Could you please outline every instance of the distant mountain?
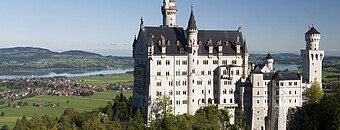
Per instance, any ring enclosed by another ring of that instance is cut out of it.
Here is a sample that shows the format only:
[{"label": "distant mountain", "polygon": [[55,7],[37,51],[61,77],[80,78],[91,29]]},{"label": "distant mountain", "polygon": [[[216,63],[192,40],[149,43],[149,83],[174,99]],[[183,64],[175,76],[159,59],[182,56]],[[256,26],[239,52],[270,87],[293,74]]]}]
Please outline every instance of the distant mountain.
[{"label": "distant mountain", "polygon": [[102,55],[94,53],[84,51],[76,50],[70,50],[72,51],[61,52],[60,55],[71,55],[86,56],[97,56],[102,57]]},{"label": "distant mountain", "polygon": [[42,59],[48,59],[55,55],[80,56],[85,56],[83,57],[92,56],[103,57],[102,55],[94,53],[78,50],[74,50],[62,52],[56,52],[46,49],[42,48],[26,47],[16,47],[14,48],[4,48],[0,49],[0,62],[9,62],[13,61],[21,63],[31,61]]}]

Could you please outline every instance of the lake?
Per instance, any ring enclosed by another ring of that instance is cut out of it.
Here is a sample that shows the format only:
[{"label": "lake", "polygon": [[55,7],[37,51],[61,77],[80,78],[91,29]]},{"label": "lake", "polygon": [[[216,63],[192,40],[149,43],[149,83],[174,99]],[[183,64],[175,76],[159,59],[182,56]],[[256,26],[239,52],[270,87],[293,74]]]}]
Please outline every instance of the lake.
[{"label": "lake", "polygon": [[62,70],[38,70],[26,71],[22,71],[12,72],[11,74],[7,75],[0,75],[0,79],[7,79],[24,78],[28,78],[32,76],[37,77],[44,77],[42,78],[58,76],[75,77],[79,77],[95,75],[104,74],[104,75],[109,74],[121,74],[125,73],[129,71],[133,71],[133,67],[130,68],[122,69],[121,68],[115,69],[107,69],[103,70],[99,69],[88,69]]},{"label": "lake", "polygon": [[[122,69],[121,68],[115,69],[98,70],[90,69],[86,69],[66,70],[42,70],[24,71],[12,72],[11,74],[7,75],[0,75],[0,79],[7,79],[24,78],[28,78],[32,76],[37,77],[44,77],[42,78],[58,76],[75,77],[79,77],[95,75],[104,74],[104,75],[109,74],[120,74],[125,73],[128,71],[133,71],[133,67],[130,68]],[[290,71],[294,71],[298,70],[299,65],[274,65],[274,67],[276,70],[276,71],[280,70],[282,71],[287,69]],[[251,68],[251,65],[249,65],[249,68]]]}]

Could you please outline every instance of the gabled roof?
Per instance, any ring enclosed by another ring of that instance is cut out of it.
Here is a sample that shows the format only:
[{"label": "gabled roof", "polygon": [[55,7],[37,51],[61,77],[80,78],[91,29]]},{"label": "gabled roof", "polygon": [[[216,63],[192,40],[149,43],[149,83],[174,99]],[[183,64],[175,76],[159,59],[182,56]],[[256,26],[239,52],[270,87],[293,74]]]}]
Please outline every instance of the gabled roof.
[{"label": "gabled roof", "polygon": [[322,33],[318,32],[313,26],[305,33],[308,34],[320,34]]},{"label": "gabled roof", "polygon": [[300,80],[300,74],[293,73],[283,72],[276,72],[276,74],[275,72],[272,78],[272,79],[279,80]]},{"label": "gabled roof", "polygon": [[259,66],[256,66],[254,70],[253,71],[254,74],[263,74],[263,73],[260,68]]}]

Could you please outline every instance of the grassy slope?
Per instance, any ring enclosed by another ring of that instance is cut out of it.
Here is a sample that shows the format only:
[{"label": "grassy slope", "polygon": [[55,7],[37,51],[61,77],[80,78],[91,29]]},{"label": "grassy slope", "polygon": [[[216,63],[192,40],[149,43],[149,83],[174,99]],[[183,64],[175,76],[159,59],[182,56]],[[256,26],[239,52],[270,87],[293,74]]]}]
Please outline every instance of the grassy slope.
[{"label": "grassy slope", "polygon": [[[121,92],[110,91],[106,91],[108,92],[97,92],[92,96],[88,98],[83,97],[79,96],[65,96],[61,97],[57,96],[46,96],[36,97],[29,99],[28,99],[24,101],[29,103],[29,106],[25,106],[20,108],[15,108],[11,107],[9,108],[1,109],[0,112],[5,112],[6,116],[4,117],[0,117],[0,127],[5,124],[6,124],[11,128],[13,128],[15,124],[16,120],[24,115],[26,115],[26,117],[31,117],[36,113],[40,116],[45,115],[45,114],[52,117],[60,117],[64,110],[67,108],[71,107],[80,112],[86,111],[90,111],[95,108],[102,106],[104,106],[113,99],[116,95],[120,93]],[[56,107],[36,107],[31,105],[34,103],[46,103],[44,102],[49,102],[60,103],[60,106]],[[123,92],[126,97],[128,97],[132,96],[132,91],[125,91],[127,92]],[[71,101],[69,102],[71,103],[67,103],[67,100]]]},{"label": "grassy slope", "polygon": [[103,86],[105,87],[111,84],[119,84],[117,83],[128,85],[133,85],[133,75],[131,74],[111,74],[113,75],[109,75],[99,76],[99,75],[84,77],[78,77],[73,79],[84,79],[88,81],[82,82],[78,82],[81,84],[89,84]]}]

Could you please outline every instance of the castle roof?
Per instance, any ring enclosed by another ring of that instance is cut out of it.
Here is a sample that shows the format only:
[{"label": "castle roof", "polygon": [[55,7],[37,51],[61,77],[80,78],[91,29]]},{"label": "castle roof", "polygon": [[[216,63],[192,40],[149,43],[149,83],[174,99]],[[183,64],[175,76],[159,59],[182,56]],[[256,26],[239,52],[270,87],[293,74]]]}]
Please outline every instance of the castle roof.
[{"label": "castle roof", "polygon": [[[185,30],[181,27],[170,27],[162,26],[160,27],[144,27],[141,30],[144,37],[145,42],[149,45],[154,45],[154,54],[162,54],[161,51],[162,44],[158,44],[159,42],[162,43],[162,36],[166,42],[170,44],[166,44],[166,54],[186,54],[187,51],[191,51],[186,49],[187,44],[187,30]],[[201,55],[209,54],[209,46],[213,46],[213,54],[218,54],[218,46],[222,46],[222,51],[224,55],[232,55],[236,54],[236,41],[238,36],[240,37],[241,47],[241,53],[247,52],[246,44],[243,40],[242,33],[236,30],[198,30],[198,42],[199,48],[198,53]]]},{"label": "castle roof", "polygon": [[188,25],[187,29],[189,30],[192,29],[197,30],[197,27],[195,18],[193,10],[193,8],[192,6],[191,12],[190,19],[189,17]]},{"label": "castle roof", "polygon": [[273,73],[265,73],[263,77],[263,80],[300,80],[300,76],[302,76],[298,73],[294,73],[284,72],[277,72]]},{"label": "castle roof", "polygon": [[312,27],[305,33],[308,34],[321,34],[321,33],[317,31],[314,27]]},{"label": "castle roof", "polygon": [[265,59],[273,59],[273,58],[269,52]]}]

